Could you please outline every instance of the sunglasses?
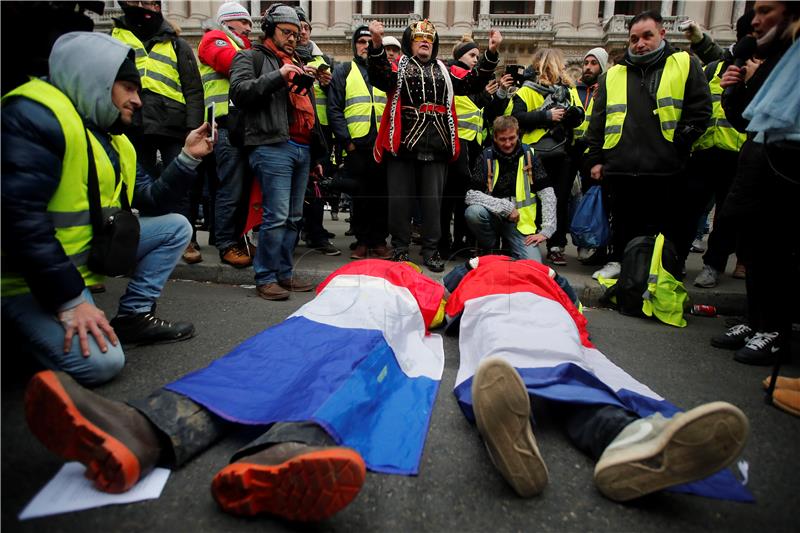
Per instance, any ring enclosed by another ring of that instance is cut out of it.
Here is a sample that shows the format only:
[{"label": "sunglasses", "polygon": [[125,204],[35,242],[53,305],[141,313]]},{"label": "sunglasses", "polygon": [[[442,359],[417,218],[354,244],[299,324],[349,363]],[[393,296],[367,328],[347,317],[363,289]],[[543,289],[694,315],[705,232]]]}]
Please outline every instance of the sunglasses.
[{"label": "sunglasses", "polygon": [[281,31],[285,38],[293,38],[296,40],[300,39],[299,38],[299,33],[295,31],[282,28],[278,27],[277,29]]},{"label": "sunglasses", "polygon": [[415,33],[412,37],[414,42],[426,42],[432,44],[434,41],[435,35],[430,33]]}]

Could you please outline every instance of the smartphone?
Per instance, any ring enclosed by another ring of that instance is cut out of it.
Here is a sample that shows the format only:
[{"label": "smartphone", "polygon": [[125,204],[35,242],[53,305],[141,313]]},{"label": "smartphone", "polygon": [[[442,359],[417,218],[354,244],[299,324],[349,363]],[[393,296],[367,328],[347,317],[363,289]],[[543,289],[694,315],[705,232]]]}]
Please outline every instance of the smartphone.
[{"label": "smartphone", "polygon": [[326,64],[320,64],[317,68],[317,72],[320,73],[328,71],[330,67]]},{"label": "smartphone", "polygon": [[210,125],[210,135],[207,137],[213,141],[216,137],[217,129],[217,125],[215,121],[215,109],[216,103],[212,101],[211,105],[207,106],[206,111],[207,121]]},{"label": "smartphone", "polygon": [[524,77],[525,67],[522,65],[517,65],[514,64],[510,65],[506,65],[505,70],[505,74],[510,75],[513,77],[515,85],[518,87],[521,87],[524,81]]},{"label": "smartphone", "polygon": [[292,83],[294,86],[293,91],[298,94],[302,92],[302,90],[310,90],[315,80],[315,77],[307,74],[296,74],[292,79]]}]

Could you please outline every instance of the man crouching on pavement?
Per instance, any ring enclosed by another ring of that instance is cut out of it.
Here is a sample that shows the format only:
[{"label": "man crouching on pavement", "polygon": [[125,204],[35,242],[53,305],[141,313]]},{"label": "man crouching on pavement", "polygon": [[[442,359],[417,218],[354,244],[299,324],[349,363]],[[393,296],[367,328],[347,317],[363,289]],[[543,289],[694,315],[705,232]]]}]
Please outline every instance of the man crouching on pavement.
[{"label": "man crouching on pavement", "polygon": [[[183,197],[201,159],[212,150],[213,142],[208,137],[208,124],[189,133],[180,156],[154,181],[138,167],[135,150],[123,132],[131,124],[134,113],[141,108],[141,84],[132,49],[109,36],[96,33],[76,32],[63,35],[54,45],[49,61],[50,80],[32,79],[4,97],[2,107],[2,240],[3,244],[2,301],[3,325],[22,336],[24,343],[44,366],[64,371],[83,384],[98,384],[112,379],[125,364],[121,343],[143,344],[184,340],[194,335],[192,323],[173,323],[154,317],[155,302],[191,237],[192,227],[183,215],[169,214],[176,201]],[[129,205],[140,211],[138,246],[130,259],[130,281],[120,301],[117,316],[109,322],[95,305],[87,287],[101,282],[103,277],[88,266],[95,239],[89,197],[92,174],[104,215]]]}]

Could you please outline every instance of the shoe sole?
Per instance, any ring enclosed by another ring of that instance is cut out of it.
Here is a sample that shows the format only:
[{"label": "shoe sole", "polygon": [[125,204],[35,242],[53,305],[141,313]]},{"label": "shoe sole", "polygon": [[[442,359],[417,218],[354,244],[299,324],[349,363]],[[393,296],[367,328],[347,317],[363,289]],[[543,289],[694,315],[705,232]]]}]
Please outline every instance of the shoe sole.
[{"label": "shoe sole", "polygon": [[492,462],[504,478],[521,497],[531,497],[540,494],[548,482],[548,471],[539,451],[530,423],[531,408],[528,393],[523,381],[515,369],[502,358],[491,357],[481,363],[473,379],[472,390],[473,408],[478,429],[483,439]]},{"label": "shoe sole", "polygon": [[[783,376],[778,376],[776,382],[775,389],[785,389],[789,390],[800,391],[800,380],[792,378],[787,378]],[[768,389],[771,380],[771,376],[768,376],[762,380],[762,387],[766,390]]]},{"label": "shoe sole", "polygon": [[212,494],[222,509],[231,514],[249,516],[265,513],[296,521],[320,521],[332,516],[347,506],[357,495],[365,481],[366,469],[362,458],[353,450],[338,448],[329,450],[317,451],[297,456],[279,465],[263,465],[247,463],[234,463],[221,470],[212,480]]},{"label": "shoe sole", "polygon": [[607,497],[616,501],[627,501],[676,485],[702,479],[728,466],[739,456],[745,444],[749,430],[749,423],[743,412],[734,406],[725,402],[713,402],[688,411],[666,426],[658,438],[631,447],[628,453],[620,453],[605,461],[601,459],[595,467],[594,478],[598,489]]},{"label": "shoe sole", "polygon": [[163,339],[140,341],[132,341],[120,339],[121,344],[128,347],[151,346],[178,343],[193,338],[196,334],[196,330],[194,328],[189,334],[177,337]]},{"label": "shoe sole", "polygon": [[87,467],[85,476],[92,481],[97,489],[110,493],[121,493],[127,491],[138,481],[140,474],[140,464],[134,453],[124,444],[96,426],[83,416],[77,408],[53,371],[44,371],[35,375],[28,384],[25,394],[25,414],[29,428],[44,446],[54,453],[67,460],[80,462]]},{"label": "shoe sole", "polygon": [[769,354],[765,356],[742,356],[737,352],[733,354],[733,359],[737,362],[748,365],[755,366],[773,366],[779,359],[783,362],[781,351]]},{"label": "shoe sole", "polygon": [[284,301],[290,299],[290,292],[287,290],[285,294],[273,295],[265,295],[257,291],[256,290],[257,295],[261,298],[268,301]]}]

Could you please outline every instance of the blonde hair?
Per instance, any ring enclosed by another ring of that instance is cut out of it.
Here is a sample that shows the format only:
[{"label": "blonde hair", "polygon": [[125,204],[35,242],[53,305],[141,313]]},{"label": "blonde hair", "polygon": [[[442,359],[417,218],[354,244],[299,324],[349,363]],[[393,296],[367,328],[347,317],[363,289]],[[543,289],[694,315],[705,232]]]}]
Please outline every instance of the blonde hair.
[{"label": "blonde hair", "polygon": [[543,48],[535,51],[532,57],[531,62],[533,69],[538,73],[538,83],[545,85],[551,85],[562,84],[571,87],[575,85],[571,77],[567,72],[563,54],[560,50],[547,48]]}]

